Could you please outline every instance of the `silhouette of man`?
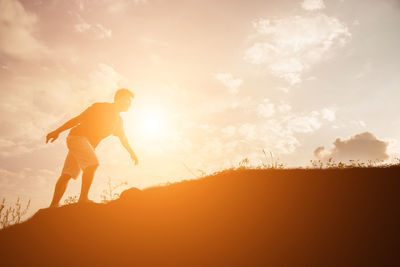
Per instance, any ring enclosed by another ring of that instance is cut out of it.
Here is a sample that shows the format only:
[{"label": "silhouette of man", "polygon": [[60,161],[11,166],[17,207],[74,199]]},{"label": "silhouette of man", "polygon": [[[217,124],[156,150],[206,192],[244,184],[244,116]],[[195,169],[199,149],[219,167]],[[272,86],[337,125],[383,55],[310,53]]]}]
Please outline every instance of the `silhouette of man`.
[{"label": "silhouette of man", "polygon": [[61,132],[72,128],[67,137],[66,141],[69,151],[66,158],[62,172],[55,186],[54,195],[50,207],[59,207],[59,202],[66,190],[68,183],[71,178],[76,179],[80,173],[81,168],[83,170],[81,191],[79,201],[79,203],[92,201],[88,199],[88,194],[96,170],[99,164],[97,157],[94,151],[100,141],[110,135],[117,136],[125,149],[129,152],[132,159],[137,166],[138,160],[128,141],[123,129],[123,122],[120,113],[128,110],[131,105],[131,101],[134,96],[132,92],[127,89],[118,89],[115,94],[113,103],[94,103],[78,116],[73,118],[54,131],[49,133],[46,137],[46,143],[55,141]]}]

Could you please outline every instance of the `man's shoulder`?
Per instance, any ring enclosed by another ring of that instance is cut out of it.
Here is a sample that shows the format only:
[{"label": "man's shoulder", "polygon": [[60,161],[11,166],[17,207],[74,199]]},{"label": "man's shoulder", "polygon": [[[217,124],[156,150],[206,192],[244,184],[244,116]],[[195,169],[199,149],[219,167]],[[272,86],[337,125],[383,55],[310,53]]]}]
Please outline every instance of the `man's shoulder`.
[{"label": "man's shoulder", "polygon": [[112,109],[112,103],[106,102],[96,102],[92,104],[89,108],[96,110],[103,110]]},{"label": "man's shoulder", "polygon": [[111,105],[113,103],[105,102],[95,102],[90,106],[99,107],[106,107]]}]

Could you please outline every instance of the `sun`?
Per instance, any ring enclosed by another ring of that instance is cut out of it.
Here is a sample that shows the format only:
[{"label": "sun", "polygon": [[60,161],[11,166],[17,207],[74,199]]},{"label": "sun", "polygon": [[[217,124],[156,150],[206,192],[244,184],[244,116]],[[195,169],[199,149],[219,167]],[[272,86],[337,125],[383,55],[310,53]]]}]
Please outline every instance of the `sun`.
[{"label": "sun", "polygon": [[168,129],[167,124],[167,120],[165,114],[165,113],[160,110],[156,109],[150,109],[145,111],[144,111],[141,116],[140,123],[141,134],[143,138],[148,139],[162,139],[164,138],[166,134]]},{"label": "sun", "polygon": [[144,118],[144,121],[143,126],[144,130],[147,134],[151,134],[153,135],[160,132],[161,131],[163,127],[163,123],[162,119],[159,116],[152,114]]},{"label": "sun", "polygon": [[149,103],[149,101],[142,101],[136,110],[132,110],[126,114],[126,123],[127,129],[126,133],[138,142],[140,142],[147,145],[156,143],[161,144],[169,143],[173,140],[177,139],[179,134],[177,130],[177,125],[176,112],[168,106],[157,103]]}]

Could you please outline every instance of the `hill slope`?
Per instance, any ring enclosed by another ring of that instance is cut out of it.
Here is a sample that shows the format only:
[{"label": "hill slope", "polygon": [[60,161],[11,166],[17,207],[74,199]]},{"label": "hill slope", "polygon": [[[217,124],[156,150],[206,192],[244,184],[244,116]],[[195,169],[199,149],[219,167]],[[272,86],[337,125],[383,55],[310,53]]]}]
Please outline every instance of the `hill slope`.
[{"label": "hill slope", "polygon": [[166,186],[149,188],[142,191],[133,188],[124,192],[120,199],[107,204],[70,205],[55,209],[42,209],[27,222],[11,227],[0,232],[0,264],[31,265],[55,265],[74,266],[130,264],[145,265],[204,266],[208,265],[275,266],[345,266],[368,265],[387,266],[400,262],[398,254],[400,243],[399,235],[400,171],[399,167],[381,168],[310,170],[294,169],[290,170],[243,170],[226,172],[196,180],[186,181]]}]

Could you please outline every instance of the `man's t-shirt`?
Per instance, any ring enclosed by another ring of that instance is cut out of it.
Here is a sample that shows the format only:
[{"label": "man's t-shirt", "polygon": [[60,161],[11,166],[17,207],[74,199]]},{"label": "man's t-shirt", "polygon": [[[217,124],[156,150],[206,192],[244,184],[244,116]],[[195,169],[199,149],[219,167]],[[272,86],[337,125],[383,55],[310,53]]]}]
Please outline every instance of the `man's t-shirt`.
[{"label": "man's t-shirt", "polygon": [[71,135],[85,136],[95,149],[101,140],[110,135],[119,136],[123,136],[123,124],[122,119],[115,107],[113,103],[94,103],[83,112],[79,116],[80,120],[80,124],[71,129],[70,134]]}]

